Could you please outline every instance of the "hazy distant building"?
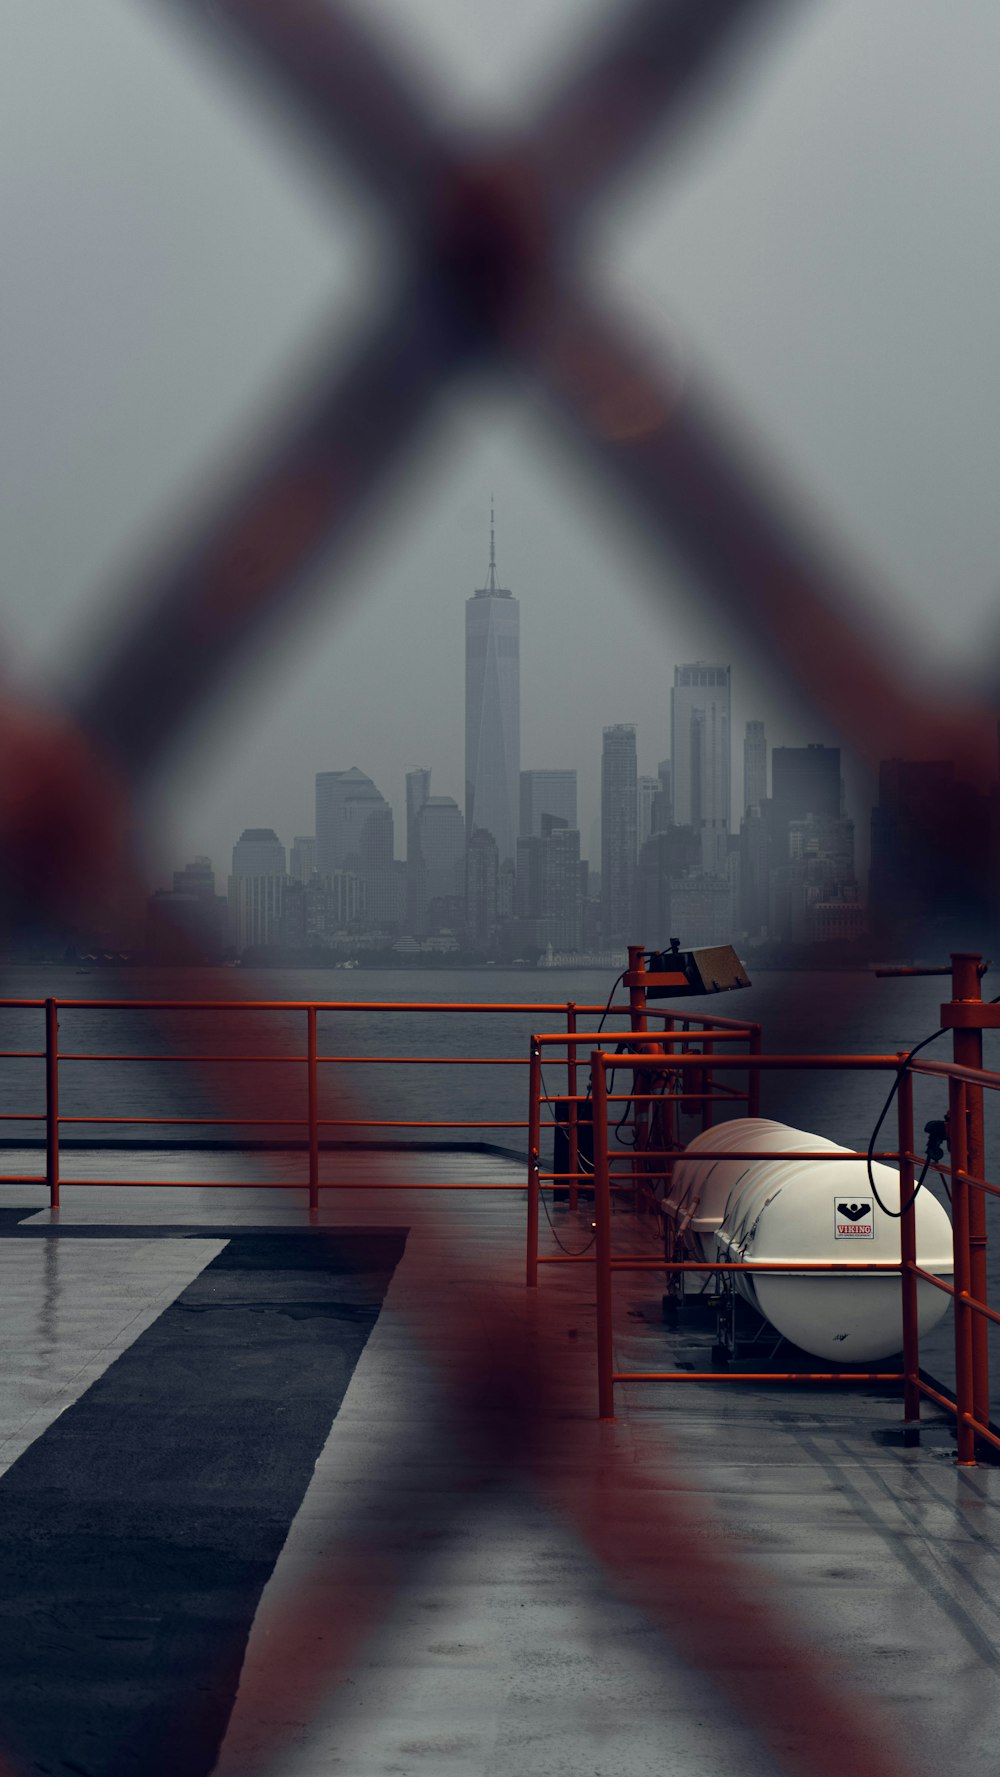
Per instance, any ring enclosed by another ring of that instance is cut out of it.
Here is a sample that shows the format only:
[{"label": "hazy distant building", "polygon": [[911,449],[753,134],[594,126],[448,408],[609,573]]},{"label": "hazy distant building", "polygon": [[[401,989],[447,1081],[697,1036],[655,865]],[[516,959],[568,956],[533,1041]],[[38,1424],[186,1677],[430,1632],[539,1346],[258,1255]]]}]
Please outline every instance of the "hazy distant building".
[{"label": "hazy distant building", "polygon": [[673,818],[677,825],[693,827],[701,836],[703,872],[720,875],[725,869],[731,812],[730,667],[699,662],[676,666],[671,697],[671,731]]},{"label": "hazy distant building", "polygon": [[286,872],[286,849],[272,829],[245,829],[233,849],[232,858],[232,877],[267,876],[273,875],[285,877]]},{"label": "hazy distant building", "polygon": [[287,879],[285,847],[272,829],[246,829],[233,849],[232,867],[227,894],[231,940],[238,953],[251,946],[259,946],[277,942],[284,890]]},{"label": "hazy distant building", "polygon": [[603,939],[606,946],[629,942],[633,934],[635,881],[637,854],[637,786],[636,731],[634,726],[619,724],[603,729],[601,792],[601,870]]},{"label": "hazy distant building", "polygon": [[577,828],[577,774],[575,770],[533,769],[520,772],[520,808],[519,837],[540,836],[543,832],[543,821],[546,816],[568,829]]},{"label": "hazy distant building", "polygon": [[659,762],[657,774],[658,789],[653,799],[651,814],[651,833],[663,832],[674,823],[672,784],[672,767],[670,759]]},{"label": "hazy distant building", "polygon": [[426,796],[415,821],[415,835],[420,862],[419,895],[415,906],[416,930],[423,932],[443,926],[454,929],[462,926],[464,915],[465,871],[465,823],[457,802],[452,797]]},{"label": "hazy distant building", "polygon": [[637,780],[637,847],[639,852],[654,829],[653,824],[654,810],[661,787],[659,778],[642,774]]},{"label": "hazy distant building", "polygon": [[672,826],[650,835],[641,847],[638,866],[637,893],[636,941],[657,948],[665,947],[671,937],[677,935],[686,943],[688,938],[673,925],[672,886],[701,867],[701,838],[692,828]]},{"label": "hazy distant building", "polygon": [[746,723],[744,743],[744,812],[760,806],[768,797],[767,770],[767,750],[764,721],[752,720]]},{"label": "hazy distant building", "polygon": [[420,768],[406,773],[406,925],[410,933],[416,932],[425,898],[423,886],[423,868],[417,823],[420,811],[430,794],[431,774],[430,769]]},{"label": "hazy distant building", "polygon": [[215,893],[215,880],[211,860],[200,856],[173,874],[173,890],[154,892],[147,905],[145,947],[154,963],[199,965],[219,961],[224,950],[227,918],[227,901]]},{"label": "hazy distant building", "polygon": [[771,754],[772,799],[778,828],[786,828],[791,821],[805,819],[807,815],[838,817],[841,811],[841,764],[839,748],[811,743],[803,747],[774,747]]},{"label": "hazy distant building", "polygon": [[289,874],[293,881],[304,884],[308,883],[317,870],[317,844],[315,836],[298,835],[293,838],[289,861]]},{"label": "hazy distant building", "polygon": [[546,835],[530,835],[519,839],[518,846],[515,911],[531,945],[542,950],[550,943],[554,951],[571,952],[581,949],[584,887],[581,871],[579,830],[553,825]]},{"label": "hazy distant building", "polygon": [[490,557],[485,585],[466,601],[465,648],[465,720],[466,830],[471,836],[477,829],[491,832],[496,842],[500,864],[514,864],[519,812],[520,764],[519,637],[519,604],[508,589],[502,588],[497,580],[494,533],[491,511]]},{"label": "hazy distant building", "polygon": [[173,892],[177,894],[214,899],[216,895],[215,878],[211,860],[204,856],[199,856],[180,870],[173,873]]},{"label": "hazy distant building", "polygon": [[496,942],[498,922],[499,862],[496,842],[492,834],[484,829],[476,829],[470,835],[466,850],[466,939],[470,948],[487,954],[492,951]]},{"label": "hazy distant building", "polygon": [[316,811],[317,873],[330,880],[338,869],[361,876],[365,884],[366,920],[376,930],[399,923],[401,916],[394,866],[394,822],[392,808],[371,779],[356,766],[344,771],[318,773],[316,777]]},{"label": "hazy distant building", "polygon": [[991,942],[996,926],[997,800],[960,780],[953,761],[907,761],[895,759],[881,762],[879,773],[879,798],[871,818],[870,913],[872,931],[882,945],[913,951],[919,947],[972,948]]},{"label": "hazy distant building", "polygon": [[282,947],[292,949],[315,949],[331,946],[340,937],[364,923],[365,909],[365,886],[361,878],[353,872],[337,871],[328,879],[314,874],[307,883],[290,882],[284,892],[280,929]]}]

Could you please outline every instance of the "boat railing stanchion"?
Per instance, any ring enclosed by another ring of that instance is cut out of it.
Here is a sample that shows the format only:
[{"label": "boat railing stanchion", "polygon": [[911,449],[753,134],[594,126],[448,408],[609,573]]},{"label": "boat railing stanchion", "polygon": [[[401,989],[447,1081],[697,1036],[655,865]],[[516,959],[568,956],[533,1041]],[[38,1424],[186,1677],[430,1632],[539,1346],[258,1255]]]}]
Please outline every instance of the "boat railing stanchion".
[{"label": "boat railing stanchion", "polygon": [[600,1420],[614,1419],[614,1390],[610,1203],[608,1157],[608,1111],[605,1057],[596,1050],[591,1057],[593,1123],[596,1298],[598,1377],[598,1407]]},{"label": "boat railing stanchion", "polygon": [[528,1288],[537,1286],[540,1197],[540,1182],[541,1076],[541,1051],[537,1035],[532,1035],[530,1047],[529,1076],[528,1175],[526,1281]]},{"label": "boat railing stanchion", "polygon": [[966,1082],[952,1077],[949,1082],[949,1142],[952,1164],[952,1206],[954,1257],[953,1284],[954,1288],[957,1455],[959,1466],[976,1466],[976,1442],[973,1422],[974,1406],[973,1312],[970,1307],[969,1186],[967,1177]]},{"label": "boat railing stanchion", "polygon": [[576,1211],[578,1206],[579,1145],[578,1136],[577,1075],[577,1045],[573,1038],[577,1028],[576,1002],[569,1001],[566,1008],[567,1030],[567,1093],[569,1098],[567,1124],[567,1144],[569,1179],[568,1207],[571,1213]]},{"label": "boat railing stanchion", "polygon": [[917,1258],[916,1227],[916,1205],[914,1193],[914,1174],[913,1081],[909,1069],[904,1068],[900,1075],[897,1097],[900,1209],[900,1260],[904,1382],[903,1395],[904,1443],[918,1443],[921,1398],[919,1386],[919,1331],[917,1298],[918,1284],[914,1269]]},{"label": "boat railing stanchion", "polygon": [[49,1193],[50,1210],[58,1211],[60,1206],[59,1102],[58,1003],[54,998],[46,998],[45,1005],[46,1164],[46,1183]]},{"label": "boat railing stanchion", "polygon": [[[988,1300],[986,1199],[984,1191],[972,1186],[968,1196],[969,1290],[973,1297],[984,1303]],[[965,1170],[974,1178],[985,1178],[985,1148],[982,1086],[967,1083],[965,1088],[966,1142]],[[984,1316],[974,1314],[971,1330],[975,1416],[982,1425],[990,1424],[988,1324]],[[983,960],[978,953],[951,953],[953,1006],[970,1003],[982,1007],[981,977]],[[982,1011],[970,1015],[976,1022],[964,1027],[956,1022],[953,1028],[953,1052],[955,1061],[966,1068],[983,1069]]]},{"label": "boat railing stanchion", "polygon": [[[760,1117],[760,1092],[761,1074],[759,1068],[753,1066],[748,1069],[748,1094],[747,1113],[750,1118]],[[749,1026],[748,1051],[750,1057],[759,1057],[762,1052],[762,1036],[760,1023],[755,1023]]]},{"label": "boat railing stanchion", "polygon": [[308,1076],[307,1091],[308,1143],[309,1147],[308,1170],[309,1209],[311,1214],[319,1210],[319,1130],[317,1032],[317,1008],[311,1004],[307,1009],[307,1060]]}]

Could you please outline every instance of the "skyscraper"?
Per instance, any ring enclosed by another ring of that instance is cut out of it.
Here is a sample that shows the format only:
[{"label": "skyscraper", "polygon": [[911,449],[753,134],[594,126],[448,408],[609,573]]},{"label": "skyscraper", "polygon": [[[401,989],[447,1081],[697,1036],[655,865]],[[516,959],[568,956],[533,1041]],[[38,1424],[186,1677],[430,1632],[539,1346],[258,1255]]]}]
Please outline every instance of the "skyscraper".
[{"label": "skyscraper", "polygon": [[465,830],[463,817],[457,802],[451,797],[429,796],[422,803],[416,822],[416,837],[420,861],[415,931],[442,925],[453,928],[461,925],[464,914],[465,868]]},{"label": "skyscraper", "polygon": [[320,875],[331,880],[337,871],[346,870],[362,877],[365,885],[366,918],[378,928],[396,919],[393,861],[394,851],[394,828],[392,808],[369,777],[355,766],[348,770],[318,773],[316,777],[316,866]]},{"label": "skyscraper", "polygon": [[554,817],[568,829],[577,828],[577,775],[575,770],[553,770],[536,769],[521,771],[520,776],[520,816],[519,837],[524,838],[543,835],[543,819],[546,815]]},{"label": "skyscraper", "polygon": [[228,895],[231,936],[236,949],[241,952],[249,946],[269,944],[277,938],[286,881],[286,849],[272,829],[246,829],[233,849]]},{"label": "skyscraper", "polygon": [[730,667],[699,662],[676,666],[671,697],[671,736],[673,819],[677,825],[693,827],[701,835],[703,872],[725,875],[731,805]]},{"label": "skyscraper", "polygon": [[627,943],[633,934],[632,930],[637,853],[637,767],[635,726],[619,724],[603,729],[601,796],[601,839],[602,917],[604,942],[609,945]]},{"label": "skyscraper", "polygon": [[764,722],[759,719],[746,722],[744,745],[744,812],[761,805],[767,798],[767,751]]},{"label": "skyscraper", "polygon": [[485,585],[466,601],[466,831],[470,839],[477,830],[491,832],[496,842],[500,866],[515,861],[518,818],[520,764],[519,684],[519,604],[508,589],[502,588],[497,580],[493,512],[491,507],[490,556]]},{"label": "skyscraper", "polygon": [[420,811],[430,795],[431,773],[429,769],[421,768],[406,772],[406,915],[407,929],[411,934],[416,932],[424,902],[423,873],[423,861],[420,850],[419,819]]},{"label": "skyscraper", "polygon": [[840,813],[841,781],[840,749],[815,743],[802,747],[777,747],[772,750],[772,798],[779,827],[783,832],[791,821],[805,819],[808,815],[838,817]]}]

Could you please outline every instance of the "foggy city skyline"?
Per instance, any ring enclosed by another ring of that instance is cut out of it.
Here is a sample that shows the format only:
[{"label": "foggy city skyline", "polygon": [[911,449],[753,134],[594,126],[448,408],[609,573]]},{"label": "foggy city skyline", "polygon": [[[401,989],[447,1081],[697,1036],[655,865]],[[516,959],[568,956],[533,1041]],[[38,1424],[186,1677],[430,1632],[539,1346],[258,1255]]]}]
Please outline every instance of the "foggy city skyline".
[{"label": "foggy city skyline", "polygon": [[[984,0],[943,8],[845,3],[785,10],[673,152],[665,180],[656,149],[588,226],[581,266],[680,378],[697,372],[819,531],[863,566],[885,604],[857,620],[887,630],[926,684],[979,671],[992,650],[1000,520],[991,482],[1000,444],[1000,369],[991,350],[1000,261],[981,222],[996,203],[990,141],[1000,97],[1000,13]],[[236,449],[290,369],[341,345],[394,265],[380,225],[345,165],[343,183],[317,177],[308,153],[221,56],[164,11],[105,0],[73,15],[42,1],[15,14],[0,84],[0,187],[11,354],[0,505],[7,675],[33,692],[72,684],[114,621],[116,592],[215,484],[220,448]],[[481,383],[439,404],[416,466],[302,623],[280,638],[180,750],[148,820],[151,880],[199,852],[224,860],[240,830],[264,820],[309,833],[312,773],[359,764],[390,798],[402,833],[405,769],[428,765],[439,792],[462,798],[461,607],[483,577],[489,492],[495,491],[501,568],[523,608],[522,762],[578,769],[584,843],[598,814],[601,727],[634,721],[643,773],[667,755],[669,684],[678,661],[732,661],[734,735],[759,716],[773,745],[843,741],[791,697],[723,624],[683,566],[669,572],[625,514],[557,443],[531,389]],[[568,33],[607,16],[599,4],[532,6],[386,0],[371,8],[445,121],[516,128],[560,71]],[[845,763],[861,853],[867,834],[856,769]]]}]

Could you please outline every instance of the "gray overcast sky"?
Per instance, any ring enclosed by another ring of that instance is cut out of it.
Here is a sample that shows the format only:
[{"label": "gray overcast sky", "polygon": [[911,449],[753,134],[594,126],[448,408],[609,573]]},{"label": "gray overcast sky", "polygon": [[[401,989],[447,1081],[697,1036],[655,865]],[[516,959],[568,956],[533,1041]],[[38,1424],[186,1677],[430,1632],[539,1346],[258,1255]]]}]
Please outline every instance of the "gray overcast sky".
[{"label": "gray overcast sky", "polygon": [[[792,7],[669,157],[652,156],[595,222],[585,266],[637,331],[700,368],[841,547],[867,563],[883,602],[875,623],[899,616],[914,672],[974,675],[997,634],[1000,428],[1000,7],[995,0],[809,0]],[[226,65],[147,0],[2,0],[5,50],[0,69],[0,278],[3,300],[0,556],[6,672],[31,682],[66,682],[113,613],[110,588],[182,514],[227,445],[239,444],[272,391],[336,316],[346,339],[386,266],[377,223],[348,178],[334,186]],[[405,769],[431,765],[437,792],[462,796],[463,602],[486,568],[489,492],[497,495],[499,567],[522,604],[522,764],[580,767],[584,849],[596,811],[602,724],[636,721],[642,771],[666,753],[673,663],[703,656],[733,660],[736,741],[746,716],[766,715],[772,742],[837,738],[815,726],[805,734],[770,686],[757,683],[684,575],[652,558],[516,392],[469,390],[440,413],[425,460],[353,560],[336,607],[284,638],[178,762],[157,814],[161,865],[206,849],[224,877],[231,845],[244,825],[274,825],[283,839],[312,830],[312,774],[359,763],[400,809]],[[557,76],[570,40],[604,11],[594,0],[365,0],[445,119],[467,126],[516,124]]]}]

